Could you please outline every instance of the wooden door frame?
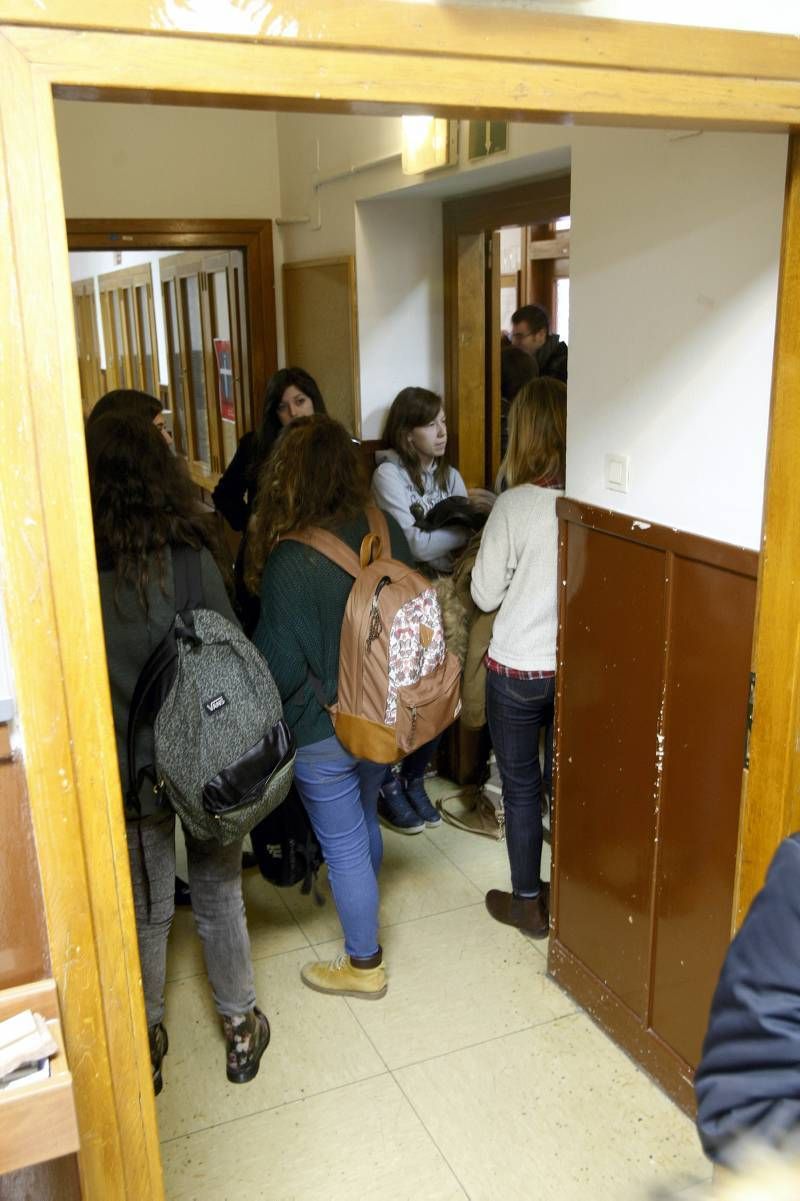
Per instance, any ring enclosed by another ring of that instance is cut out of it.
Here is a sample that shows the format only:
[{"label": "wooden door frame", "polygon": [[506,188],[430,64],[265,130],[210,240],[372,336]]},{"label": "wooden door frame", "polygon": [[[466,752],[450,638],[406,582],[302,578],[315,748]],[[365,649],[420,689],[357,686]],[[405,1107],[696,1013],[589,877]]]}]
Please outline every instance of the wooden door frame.
[{"label": "wooden door frame", "polygon": [[259,218],[248,219],[70,218],[66,222],[69,251],[127,250],[148,249],[183,251],[187,250],[240,249],[244,256],[246,291],[249,321],[247,342],[250,355],[251,381],[250,402],[246,412],[246,429],[254,428],[260,415],[260,406],[268,380],[277,368],[277,328],[272,221]]},{"label": "wooden door frame", "polygon": [[[415,111],[515,120],[788,132],[800,112],[800,64],[795,37],[664,26],[509,10],[500,21],[484,10],[342,0],[293,0],[290,22],[265,5],[256,15],[236,9],[245,25],[232,29],[230,5],[162,9],[146,0],[0,0],[0,301],[5,315],[0,342],[11,404],[0,406],[0,438],[15,471],[0,473],[0,544],[21,746],[42,880],[53,974],[61,995],[82,1143],[79,1159],[84,1201],[164,1197],[114,739],[97,588],[53,98],[57,97],[321,112],[388,114]],[[800,271],[796,262],[800,163],[793,138],[776,357],[770,463],[756,663],[771,661],[779,674],[758,680],[752,762],[743,831],[765,831],[757,846],[743,846],[740,897],[744,900],[777,838],[798,822],[797,780],[800,757],[794,726],[800,612],[800,546],[792,536],[800,516],[800,495],[790,462],[798,414],[792,411],[800,359],[794,315],[800,307]],[[782,720],[776,733],[757,717],[772,696]]]},{"label": "wooden door frame", "polygon": [[[491,486],[495,474],[489,470],[488,461],[497,459],[496,447],[487,447],[485,425],[485,399],[483,387],[471,388],[462,385],[462,375],[471,376],[471,369],[462,373],[460,363],[463,348],[459,336],[459,314],[476,305],[474,325],[485,326],[485,297],[476,294],[473,280],[461,281],[459,273],[459,239],[463,236],[482,234],[487,235],[504,226],[542,223],[570,213],[570,172],[561,172],[535,181],[481,191],[445,201],[442,206],[443,240],[445,397],[451,452],[469,486]],[[499,395],[492,400],[499,406]]]}]

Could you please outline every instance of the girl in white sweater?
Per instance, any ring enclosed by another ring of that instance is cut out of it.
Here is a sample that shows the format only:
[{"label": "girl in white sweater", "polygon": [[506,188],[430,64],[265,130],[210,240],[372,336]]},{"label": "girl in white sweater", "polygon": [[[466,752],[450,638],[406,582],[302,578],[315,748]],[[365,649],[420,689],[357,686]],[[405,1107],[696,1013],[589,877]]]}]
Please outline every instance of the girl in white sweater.
[{"label": "girl in white sweater", "polygon": [[508,450],[502,466],[509,488],[498,498],[486,525],[472,576],[471,593],[478,607],[488,612],[498,609],[487,657],[487,717],[502,782],[512,891],[490,890],[486,896],[487,909],[494,918],[538,938],[547,938],[549,926],[549,885],[540,879],[542,841],[540,729],[546,729],[546,762],[551,764],[556,664],[558,531],[555,500],[563,494],[566,444],[566,386],[559,381],[544,377],[533,380],[519,392],[510,409]]}]

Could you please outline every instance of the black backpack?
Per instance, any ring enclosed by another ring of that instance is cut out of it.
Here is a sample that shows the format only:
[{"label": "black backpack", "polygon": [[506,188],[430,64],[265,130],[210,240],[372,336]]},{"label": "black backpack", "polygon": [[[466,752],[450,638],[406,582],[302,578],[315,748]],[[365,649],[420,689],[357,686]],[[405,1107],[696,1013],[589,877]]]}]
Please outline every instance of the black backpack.
[{"label": "black backpack", "polygon": [[312,892],[317,903],[321,905],[325,902],[317,888],[317,875],[324,860],[321,848],[296,788],[293,783],[283,803],[253,828],[250,833],[253,850],[262,876],[269,882],[279,887],[292,887],[301,882],[301,891],[306,895]]}]

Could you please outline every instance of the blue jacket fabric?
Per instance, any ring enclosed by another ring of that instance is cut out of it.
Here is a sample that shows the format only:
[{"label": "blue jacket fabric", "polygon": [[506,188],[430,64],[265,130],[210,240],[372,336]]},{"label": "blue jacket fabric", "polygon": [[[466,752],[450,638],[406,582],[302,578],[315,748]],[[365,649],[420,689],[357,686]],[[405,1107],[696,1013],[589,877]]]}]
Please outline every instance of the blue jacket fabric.
[{"label": "blue jacket fabric", "polygon": [[783,841],[772,861],[764,887],[754,901],[742,927],[729,948],[714,997],[702,1057],[695,1080],[698,1108],[697,1125],[705,1153],[714,1161],[728,1165],[734,1162],[737,1147],[743,1135],[777,1147],[789,1134],[800,1132],[800,833]]}]

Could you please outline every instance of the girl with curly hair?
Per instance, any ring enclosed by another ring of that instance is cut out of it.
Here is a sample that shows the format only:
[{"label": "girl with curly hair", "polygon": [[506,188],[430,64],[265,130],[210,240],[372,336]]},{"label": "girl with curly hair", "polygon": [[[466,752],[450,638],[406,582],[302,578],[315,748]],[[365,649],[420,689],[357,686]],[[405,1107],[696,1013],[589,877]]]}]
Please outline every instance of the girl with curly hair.
[{"label": "girl with curly hair", "polygon": [[[365,510],[370,504],[369,483],[360,453],[343,426],[326,415],[295,421],[283,432],[259,479],[257,507],[249,531],[247,582],[252,590],[260,589],[261,613],[253,640],[265,656],[280,692],[286,720],[296,737],[295,783],[327,861],[331,888],[343,929],[345,953],[332,961],[307,963],[300,972],[305,985],[320,992],[372,999],[383,997],[387,987],[378,934],[378,877],[383,851],[376,802],[386,767],[355,758],[338,742],[326,708],[337,696],[340,634],[353,578],[317,550],[284,535],[316,526],[331,531],[357,553],[369,527]],[[388,514],[392,557],[412,565],[412,557],[401,529]]]}]

